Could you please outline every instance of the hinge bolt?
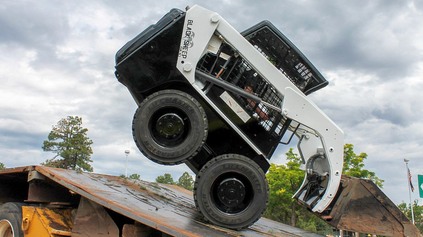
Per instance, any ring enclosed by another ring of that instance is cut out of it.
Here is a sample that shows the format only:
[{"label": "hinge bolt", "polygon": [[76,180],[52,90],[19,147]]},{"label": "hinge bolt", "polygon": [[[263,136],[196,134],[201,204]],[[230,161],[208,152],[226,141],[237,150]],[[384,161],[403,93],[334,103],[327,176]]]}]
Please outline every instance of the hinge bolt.
[{"label": "hinge bolt", "polygon": [[212,15],[212,17],[210,19],[212,23],[216,23],[219,22],[219,18],[220,18],[218,14],[216,14]]},{"label": "hinge bolt", "polygon": [[186,72],[190,72],[192,70],[192,66],[191,63],[185,63],[183,67],[183,70]]}]

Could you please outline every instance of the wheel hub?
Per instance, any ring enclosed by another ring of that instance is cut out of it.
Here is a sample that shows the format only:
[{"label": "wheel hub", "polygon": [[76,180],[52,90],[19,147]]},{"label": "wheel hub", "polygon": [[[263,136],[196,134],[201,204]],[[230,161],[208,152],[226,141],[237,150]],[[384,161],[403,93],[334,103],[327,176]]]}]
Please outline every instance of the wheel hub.
[{"label": "wheel hub", "polygon": [[184,128],[184,122],[182,118],[178,115],[174,113],[168,113],[163,115],[157,120],[156,125],[156,130],[158,131],[159,135],[163,137],[163,138],[170,139],[176,138],[182,134],[183,134]]},{"label": "wheel hub", "polygon": [[219,199],[225,206],[230,207],[235,207],[242,203],[244,201],[246,192],[244,184],[239,180],[235,178],[230,178],[223,180],[219,185],[217,190],[217,195]]}]

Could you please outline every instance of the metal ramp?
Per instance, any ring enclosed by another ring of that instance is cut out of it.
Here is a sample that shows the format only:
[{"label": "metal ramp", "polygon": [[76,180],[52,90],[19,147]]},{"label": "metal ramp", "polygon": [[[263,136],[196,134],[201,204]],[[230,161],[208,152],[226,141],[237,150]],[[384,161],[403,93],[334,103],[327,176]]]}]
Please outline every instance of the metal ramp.
[{"label": "metal ramp", "polygon": [[[75,195],[79,195],[106,208],[159,231],[170,236],[244,236],[248,237],[259,236],[285,236],[292,237],[297,236],[314,237],[320,236],[294,227],[263,218],[247,229],[236,231],[219,227],[206,223],[196,209],[191,192],[178,186],[131,180],[109,175],[82,172],[39,166],[30,166],[5,170],[0,172],[0,183],[6,184],[10,182],[27,182],[27,177],[36,176],[44,178],[43,182],[47,185],[59,186]],[[30,189],[29,196],[36,197],[41,193]]]}]

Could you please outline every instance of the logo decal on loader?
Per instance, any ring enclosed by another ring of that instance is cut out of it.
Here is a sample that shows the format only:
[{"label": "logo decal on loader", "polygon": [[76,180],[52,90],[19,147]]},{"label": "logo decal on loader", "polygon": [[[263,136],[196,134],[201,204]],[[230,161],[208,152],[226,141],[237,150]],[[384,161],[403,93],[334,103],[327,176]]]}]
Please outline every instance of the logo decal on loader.
[{"label": "logo decal on loader", "polygon": [[195,34],[191,27],[192,27],[193,23],[193,20],[187,20],[187,23],[183,38],[182,39],[182,44],[180,50],[179,57],[181,57],[185,59],[187,56],[189,48],[192,48],[194,44],[193,41],[194,36],[195,38]]}]

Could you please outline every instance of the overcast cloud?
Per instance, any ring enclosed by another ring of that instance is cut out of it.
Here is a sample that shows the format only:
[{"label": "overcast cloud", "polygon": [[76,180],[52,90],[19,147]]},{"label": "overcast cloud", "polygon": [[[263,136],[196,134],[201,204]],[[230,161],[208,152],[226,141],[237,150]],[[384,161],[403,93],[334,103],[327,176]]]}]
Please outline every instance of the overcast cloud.
[{"label": "overcast cloud", "polygon": [[[183,165],[171,167],[157,165],[142,157],[132,140],[131,124],[136,105],[126,88],[117,82],[114,76],[114,56],[117,50],[148,26],[154,23],[173,7],[183,9],[188,5],[198,4],[218,12],[240,32],[264,19],[269,20],[303,51],[330,83],[327,87],[311,95],[320,108],[344,130],[347,143],[355,144],[355,152],[367,152],[366,168],[372,170],[385,181],[383,190],[395,203],[408,202],[408,193],[404,158],[408,159],[415,189],[412,199],[418,199],[417,174],[423,174],[422,148],[423,144],[423,79],[423,1],[397,0],[315,1],[309,0],[293,1],[289,0],[283,1],[222,0],[218,1],[154,1],[150,0],[106,1],[42,1],[5,0],[0,7],[0,161],[8,167],[23,166],[40,163],[54,156],[41,150],[41,146],[54,124],[62,118],[71,115],[81,116],[85,127],[89,129],[88,135],[94,142],[93,166],[95,172],[117,175],[125,173],[125,150],[131,150],[128,159],[128,174],[139,173],[144,180],[152,180],[166,172],[171,173],[176,180],[188,168]],[[288,147],[282,147],[272,162],[283,163],[283,153]]]}]

